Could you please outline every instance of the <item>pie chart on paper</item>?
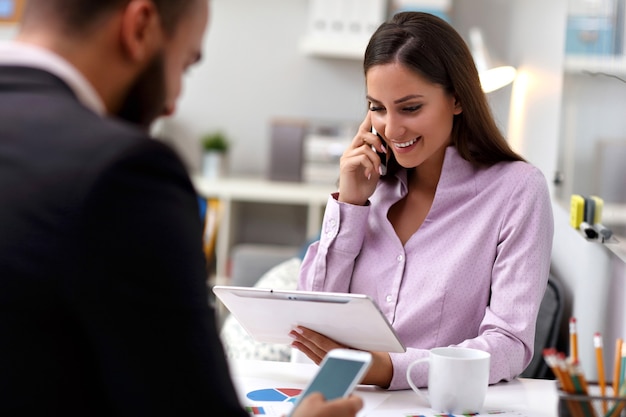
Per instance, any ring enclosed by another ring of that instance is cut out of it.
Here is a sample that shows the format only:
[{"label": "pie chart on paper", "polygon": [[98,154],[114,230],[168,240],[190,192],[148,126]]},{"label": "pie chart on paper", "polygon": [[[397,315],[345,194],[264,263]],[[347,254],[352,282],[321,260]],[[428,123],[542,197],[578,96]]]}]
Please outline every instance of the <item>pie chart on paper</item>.
[{"label": "pie chart on paper", "polygon": [[302,391],[301,389],[287,388],[269,388],[265,389],[261,389],[248,392],[246,395],[247,398],[253,401],[262,402],[295,402],[298,396]]}]

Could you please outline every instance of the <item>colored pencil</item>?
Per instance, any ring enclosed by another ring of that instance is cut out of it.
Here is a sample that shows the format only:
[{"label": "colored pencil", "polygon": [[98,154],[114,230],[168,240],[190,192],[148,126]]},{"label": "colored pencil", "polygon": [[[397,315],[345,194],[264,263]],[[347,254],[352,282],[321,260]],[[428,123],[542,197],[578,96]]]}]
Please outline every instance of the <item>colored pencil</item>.
[{"label": "colored pencil", "polygon": [[616,341],[614,367],[612,386],[613,390],[613,396],[617,396],[620,387],[619,382],[622,374],[621,367],[621,353],[623,341],[620,337]]},{"label": "colored pencil", "polygon": [[605,415],[604,417],[618,417],[626,405],[626,398],[622,398],[618,400],[617,396],[618,397],[626,397],[626,385],[621,385],[619,391],[615,394],[616,400],[614,404],[611,408]]},{"label": "colored pencil", "polygon": [[[595,332],[594,339],[593,338],[596,357],[597,370],[598,376],[598,380],[600,391],[601,396],[606,396],[606,382],[604,369],[603,350],[603,343],[601,335],[599,332]],[[602,400],[602,409],[604,414],[606,414],[608,406],[606,400]]]},{"label": "colored pencil", "polygon": [[570,356],[571,360],[575,362],[578,361],[578,342],[577,333],[576,318],[572,317],[569,322],[570,346]]},{"label": "colored pencil", "polygon": [[[572,362],[569,367],[569,370],[576,393],[582,395],[589,395],[588,386],[585,378],[581,368],[579,362]],[[597,417],[591,401],[589,400],[582,400],[579,402],[586,417]]]}]

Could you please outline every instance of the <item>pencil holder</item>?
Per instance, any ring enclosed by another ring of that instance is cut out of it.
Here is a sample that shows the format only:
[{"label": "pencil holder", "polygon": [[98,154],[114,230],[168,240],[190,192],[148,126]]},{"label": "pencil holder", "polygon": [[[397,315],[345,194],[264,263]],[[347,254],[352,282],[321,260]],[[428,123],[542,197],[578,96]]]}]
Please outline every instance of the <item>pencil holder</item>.
[{"label": "pencil holder", "polygon": [[575,394],[567,393],[559,388],[558,395],[559,399],[558,406],[558,417],[626,417],[626,397],[621,397],[605,396],[599,395],[599,389],[597,384],[589,383],[589,395]]}]

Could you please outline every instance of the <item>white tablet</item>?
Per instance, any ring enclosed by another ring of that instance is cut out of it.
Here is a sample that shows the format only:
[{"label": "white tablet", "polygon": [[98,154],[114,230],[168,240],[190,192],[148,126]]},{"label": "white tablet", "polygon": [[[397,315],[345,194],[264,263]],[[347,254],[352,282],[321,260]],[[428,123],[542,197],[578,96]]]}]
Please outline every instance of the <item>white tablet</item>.
[{"label": "white tablet", "polygon": [[214,286],[213,291],[219,299],[240,323],[253,339],[259,342],[282,344],[289,344],[294,340],[287,335],[295,326],[303,326],[322,334],[340,343],[352,348],[371,351],[402,352],[406,350],[403,344],[398,338],[394,330],[378,307],[370,297],[360,294],[278,290],[254,287]]}]

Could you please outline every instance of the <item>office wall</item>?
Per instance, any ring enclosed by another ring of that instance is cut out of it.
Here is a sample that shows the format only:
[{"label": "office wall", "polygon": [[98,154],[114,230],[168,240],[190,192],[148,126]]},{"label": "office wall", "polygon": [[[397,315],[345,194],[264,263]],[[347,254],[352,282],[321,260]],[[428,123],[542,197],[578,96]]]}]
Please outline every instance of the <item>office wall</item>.
[{"label": "office wall", "polygon": [[359,60],[313,58],[303,55],[298,49],[298,45],[306,30],[308,0],[212,0],[212,18],[204,50],[204,60],[200,66],[191,70],[185,84],[185,92],[180,103],[178,115],[162,124],[165,135],[176,137],[176,146],[181,149],[191,167],[197,170],[199,162],[199,152],[196,144],[198,136],[205,131],[222,129],[232,138],[234,145],[229,155],[231,171],[234,175],[265,176],[269,160],[269,128],[271,119],[279,117],[308,118],[335,121],[361,121],[366,109],[364,81]]},{"label": "office wall", "polygon": [[514,1],[506,0],[476,0],[472,1],[455,1],[454,6],[455,27],[464,35],[473,26],[479,27],[483,32],[485,43],[496,63],[515,65],[518,75],[512,87],[499,92],[499,96],[492,94],[487,96],[492,99],[492,108],[512,147],[541,169],[551,185],[556,166],[561,105],[566,7],[566,0],[555,0],[548,2],[537,0]]}]

